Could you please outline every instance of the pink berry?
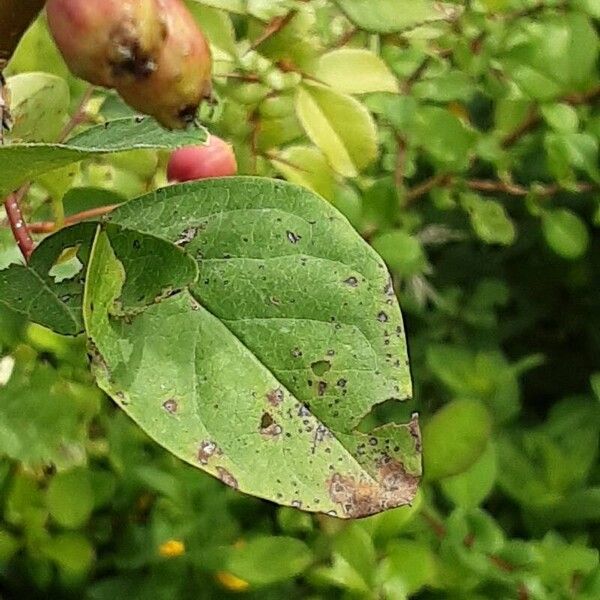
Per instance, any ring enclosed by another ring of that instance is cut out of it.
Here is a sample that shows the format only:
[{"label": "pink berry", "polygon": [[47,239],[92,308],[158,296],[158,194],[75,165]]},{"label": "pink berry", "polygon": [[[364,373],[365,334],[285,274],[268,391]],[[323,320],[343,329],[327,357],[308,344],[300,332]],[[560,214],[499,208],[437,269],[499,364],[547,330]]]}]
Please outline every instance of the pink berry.
[{"label": "pink berry", "polygon": [[237,165],[235,155],[232,148],[228,143],[216,136],[211,136],[207,145],[183,147],[174,151],[170,158],[167,169],[167,175],[170,182],[182,182],[215,177],[234,176],[237,172]]}]

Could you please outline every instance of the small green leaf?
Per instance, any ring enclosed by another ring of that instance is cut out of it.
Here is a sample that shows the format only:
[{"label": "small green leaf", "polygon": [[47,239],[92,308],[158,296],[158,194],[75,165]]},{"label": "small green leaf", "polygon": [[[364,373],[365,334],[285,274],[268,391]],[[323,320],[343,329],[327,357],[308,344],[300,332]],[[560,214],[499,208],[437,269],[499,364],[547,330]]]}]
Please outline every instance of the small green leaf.
[{"label": "small green leaf", "polygon": [[555,131],[566,133],[573,133],[577,131],[579,123],[577,112],[573,107],[565,103],[552,103],[541,106],[541,112],[544,119]]},{"label": "small green leaf", "polygon": [[496,482],[496,457],[495,450],[492,444],[488,444],[487,448],[475,463],[467,470],[457,475],[445,478],[441,482],[441,487],[444,495],[456,505],[466,509],[478,507],[491,492]]},{"label": "small green leaf", "polygon": [[297,94],[296,107],[298,117],[310,139],[324,154],[335,171],[346,177],[355,177],[377,157],[377,131],[373,119],[363,104],[349,96],[324,87],[312,85],[300,87]]},{"label": "small green leaf", "polygon": [[[84,273],[83,269],[87,264],[91,244],[96,226],[94,224],[84,223],[61,231],[46,238],[36,249],[27,265],[12,265],[0,272],[0,303],[59,333],[75,335],[82,330],[81,306],[82,302]],[[76,250],[75,254],[82,267],[80,271],[65,279],[55,278],[53,268],[68,247]]]},{"label": "small green leaf", "polygon": [[460,8],[453,4],[441,2],[433,2],[426,0],[335,0],[340,8],[347,14],[348,18],[361,28],[378,33],[390,33],[412,28],[418,25],[443,20],[451,20],[460,14]]},{"label": "small green leaf", "polygon": [[313,559],[311,551],[305,543],[297,539],[289,537],[266,536],[253,539],[237,548],[233,549],[227,561],[227,569],[236,576],[255,586],[263,586],[290,579],[300,574],[309,566]]},{"label": "small green leaf", "polygon": [[572,260],[578,259],[586,253],[589,245],[589,234],[586,226],[579,216],[567,209],[557,209],[545,211],[542,216],[542,230],[547,243],[556,253],[564,258]]},{"label": "small green leaf", "polygon": [[94,497],[87,470],[79,468],[56,474],[51,480],[46,493],[46,500],[48,509],[53,519],[60,525],[67,528],[78,528],[85,524],[91,515],[94,504]]},{"label": "small green leaf", "polygon": [[382,257],[386,262],[390,269],[399,274],[406,277],[422,273],[427,265],[427,261],[426,256],[421,244],[418,239],[404,231],[400,230],[393,230],[381,234],[375,237],[372,242],[372,246]]},{"label": "small green leaf", "polygon": [[507,213],[503,205],[497,201],[482,198],[475,194],[468,193],[463,195],[461,199],[463,207],[468,211],[473,228],[480,239],[489,244],[496,244],[509,245],[513,243],[516,237],[516,233],[514,224]]},{"label": "small green leaf", "polygon": [[94,549],[90,542],[82,535],[78,533],[67,532],[56,536],[47,541],[45,541],[41,548],[42,553],[56,563],[65,574],[72,576],[83,576],[90,568],[94,560]]},{"label": "small green leaf", "polygon": [[316,148],[308,146],[293,146],[285,149],[278,157],[272,160],[274,166],[288,181],[304,186],[329,200],[333,199],[336,187],[336,180],[335,175],[323,154]]},{"label": "small green leaf", "polygon": [[186,145],[198,144],[206,141],[207,133],[203,128],[172,132],[163,129],[153,120],[147,117],[136,117],[119,119],[93,127],[74,137],[65,144],[50,144],[34,143],[12,144],[0,146],[0,196],[4,196],[25,183],[45,173],[92,156],[141,148],[171,149]]},{"label": "small green leaf", "polygon": [[421,541],[406,539],[398,539],[391,542],[380,566],[380,577],[385,581],[384,588],[390,592],[389,598],[393,598],[392,593],[399,588],[408,594],[414,594],[426,585],[434,582],[437,572],[437,564],[436,557],[429,545]]},{"label": "small green leaf", "polygon": [[10,107],[13,124],[9,137],[13,141],[23,141],[52,142],[58,139],[66,118],[70,103],[70,95],[68,86],[65,80],[59,77],[45,73],[34,72],[16,75],[7,79],[7,84],[10,94]]},{"label": "small green leaf", "polygon": [[448,169],[455,170],[465,169],[468,165],[470,152],[475,140],[475,135],[472,129],[464,124],[460,119],[444,108],[432,106],[424,106],[418,109],[416,118],[412,128],[412,136],[415,144],[420,146],[429,154],[436,164]]},{"label": "small green leaf", "polygon": [[398,82],[383,60],[373,52],[363,49],[343,48],[326,53],[320,58],[316,74],[317,78],[342,93],[355,94],[362,94],[376,92],[389,92],[396,93],[398,89]]},{"label": "small green leaf", "polygon": [[491,431],[492,422],[488,412],[482,403],[470,400],[456,400],[451,402],[438,411],[434,415],[424,428],[423,434],[424,458],[424,472],[427,479],[434,480],[462,473],[478,460],[486,447]]}]

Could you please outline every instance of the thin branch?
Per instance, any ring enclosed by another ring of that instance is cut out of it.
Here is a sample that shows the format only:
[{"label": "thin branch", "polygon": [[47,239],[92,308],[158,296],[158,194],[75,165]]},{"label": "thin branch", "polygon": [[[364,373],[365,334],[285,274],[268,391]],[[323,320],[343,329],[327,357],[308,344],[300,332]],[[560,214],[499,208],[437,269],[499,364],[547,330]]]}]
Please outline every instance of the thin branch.
[{"label": "thin branch", "polygon": [[255,39],[251,45],[251,49],[255,49],[268,39],[275,35],[287,26],[297,13],[297,10],[292,10],[285,15],[272,19],[266,26],[262,33]]},{"label": "thin branch", "polygon": [[[64,226],[70,226],[85,220],[100,217],[110,213],[120,205],[117,204],[115,205],[111,205],[103,206],[91,209],[74,214],[66,218],[64,222]],[[27,226],[27,228],[30,233],[41,234],[53,233],[56,229],[56,224],[51,221],[42,221],[44,222],[33,223]]]},{"label": "thin branch", "polygon": [[515,196],[526,196],[533,192],[536,196],[547,197],[555,195],[561,192],[571,192],[584,193],[593,191],[599,189],[599,186],[592,183],[584,182],[576,183],[572,189],[566,189],[557,184],[539,185],[531,188],[518,184],[499,181],[474,179],[466,181],[467,187],[473,190],[492,193],[503,193]]},{"label": "thin branch", "polygon": [[342,47],[346,45],[360,30],[356,27],[352,27],[340,36],[330,47],[330,49],[337,49]]},{"label": "thin branch", "polygon": [[[542,118],[537,108],[532,108],[527,116],[521,124],[512,132],[505,136],[501,143],[503,148],[510,147],[520,140],[522,136],[536,128],[541,123]],[[596,86],[586,92],[569,94],[562,98],[562,101],[569,104],[574,107],[586,104],[594,104],[600,97],[600,86]]]},{"label": "thin branch", "polygon": [[[4,206],[11,229],[16,242],[26,262],[28,261],[35,247],[31,234],[34,230],[27,226],[20,205],[30,186],[28,182],[20,188],[17,192],[11,194],[5,199]],[[85,108],[93,93],[94,87],[90,85],[84,93],[76,110],[62,132],[59,141],[64,141],[77,125],[82,122],[85,114]],[[53,222],[52,229],[43,232],[47,233],[55,230],[55,225]]]},{"label": "thin branch", "polygon": [[446,173],[442,173],[433,176],[409,190],[406,195],[407,202],[411,202],[427,194],[434,189],[438,187],[444,187],[451,183],[452,179],[451,175]]},{"label": "thin branch", "polygon": [[27,227],[20,208],[20,200],[24,194],[20,193],[24,188],[19,191],[9,195],[5,200],[4,205],[10,226],[15,240],[26,262],[28,262],[30,256],[34,249],[35,245]]},{"label": "thin branch", "polygon": [[269,160],[283,164],[298,171],[308,173],[306,169],[272,152],[267,151],[263,153],[263,156]]},{"label": "thin branch", "polygon": [[394,178],[396,187],[399,190],[404,189],[405,173],[406,163],[407,147],[406,140],[398,134],[396,138],[398,148]]},{"label": "thin branch", "polygon": [[84,92],[76,109],[69,121],[62,131],[58,141],[63,142],[66,140],[75,128],[86,120],[86,108],[93,95],[95,88],[93,85],[89,85]]}]

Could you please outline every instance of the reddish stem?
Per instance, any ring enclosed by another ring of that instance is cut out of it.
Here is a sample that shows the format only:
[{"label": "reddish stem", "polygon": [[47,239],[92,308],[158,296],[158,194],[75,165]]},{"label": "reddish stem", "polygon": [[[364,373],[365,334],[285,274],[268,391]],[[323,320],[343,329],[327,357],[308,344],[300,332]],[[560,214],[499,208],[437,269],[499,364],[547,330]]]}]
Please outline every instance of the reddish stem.
[{"label": "reddish stem", "polygon": [[8,219],[13,235],[26,262],[28,262],[30,256],[34,248],[34,243],[23,217],[20,207],[19,202],[23,194],[22,189],[18,192],[10,194],[6,199],[4,204]]},{"label": "reddish stem", "polygon": [[[99,217],[109,213],[120,205],[117,204],[113,205],[108,205],[86,210],[72,215],[64,220],[64,226],[69,226],[80,222],[87,219]],[[44,222],[33,223],[28,225],[27,228],[30,233],[41,234],[54,232],[56,229],[56,224],[51,221],[42,221]]]}]

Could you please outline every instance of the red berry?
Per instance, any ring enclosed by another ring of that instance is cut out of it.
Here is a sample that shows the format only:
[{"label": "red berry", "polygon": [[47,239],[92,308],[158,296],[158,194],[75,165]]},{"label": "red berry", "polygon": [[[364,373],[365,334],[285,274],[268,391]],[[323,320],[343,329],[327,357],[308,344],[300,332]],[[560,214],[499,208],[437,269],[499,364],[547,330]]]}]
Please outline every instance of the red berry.
[{"label": "red berry", "polygon": [[231,176],[237,174],[237,165],[235,155],[231,146],[223,140],[215,136],[211,136],[207,145],[183,147],[173,152],[168,163],[167,174],[169,181],[182,182],[207,178]]}]

